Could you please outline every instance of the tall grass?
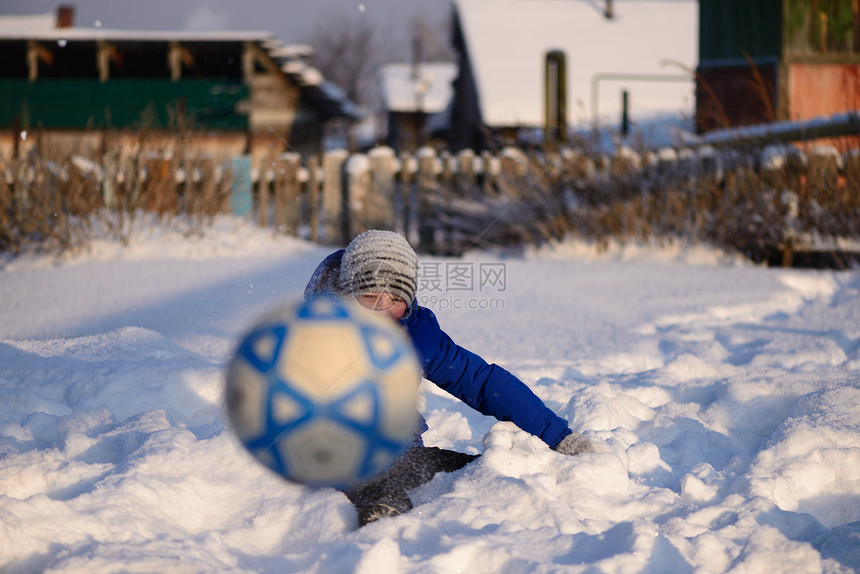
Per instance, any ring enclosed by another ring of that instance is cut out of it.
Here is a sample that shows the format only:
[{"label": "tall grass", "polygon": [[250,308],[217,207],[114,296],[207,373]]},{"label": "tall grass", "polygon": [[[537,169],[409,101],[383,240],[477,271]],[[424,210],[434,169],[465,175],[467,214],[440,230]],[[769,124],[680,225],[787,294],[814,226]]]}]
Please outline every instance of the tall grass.
[{"label": "tall grass", "polygon": [[182,149],[168,145],[155,152],[152,146],[137,145],[132,148],[109,144],[97,155],[69,146],[46,144],[33,146],[18,157],[0,158],[0,251],[15,254],[25,251],[64,251],[80,249],[97,236],[127,242],[135,218],[145,212],[157,214],[163,223],[180,227],[188,233],[198,233],[223,208],[228,192],[229,173],[219,178],[219,159],[181,153]]}]

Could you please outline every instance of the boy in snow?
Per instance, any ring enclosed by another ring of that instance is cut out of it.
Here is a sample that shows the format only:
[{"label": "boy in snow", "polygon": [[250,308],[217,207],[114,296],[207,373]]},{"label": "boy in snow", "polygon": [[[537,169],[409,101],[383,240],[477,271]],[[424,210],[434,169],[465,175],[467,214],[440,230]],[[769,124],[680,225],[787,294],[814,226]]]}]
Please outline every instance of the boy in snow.
[{"label": "boy in snow", "polygon": [[[418,261],[416,253],[402,236],[390,231],[371,230],[357,236],[347,247],[326,257],[314,272],[305,290],[305,298],[331,294],[354,297],[362,306],[389,317],[400,324],[410,337],[422,367],[424,377],[483,414],[514,423],[525,431],[537,436],[558,452],[570,455],[593,451],[593,447],[585,437],[570,430],[567,421],[556,415],[519,379],[495,364],[489,364],[477,355],[455,344],[441,328],[434,314],[428,309],[417,305]],[[427,482],[438,472],[450,472],[461,468],[478,456],[423,445],[421,435],[428,427],[422,417],[413,442],[382,475],[345,492],[356,508],[360,526],[381,518],[400,514],[413,508],[407,491]]]}]

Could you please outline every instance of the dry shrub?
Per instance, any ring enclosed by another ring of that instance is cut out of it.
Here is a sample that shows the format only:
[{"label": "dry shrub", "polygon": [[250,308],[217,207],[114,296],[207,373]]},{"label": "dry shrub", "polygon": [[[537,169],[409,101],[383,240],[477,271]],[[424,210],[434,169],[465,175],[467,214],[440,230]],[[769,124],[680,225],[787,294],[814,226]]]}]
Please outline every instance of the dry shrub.
[{"label": "dry shrub", "polygon": [[690,177],[683,172],[668,178],[665,173],[651,186],[646,173],[639,172],[640,192],[631,191],[630,178],[611,178],[606,182],[595,182],[580,192],[572,220],[571,234],[603,242],[609,237],[617,241],[674,239],[702,241],[727,250],[739,252],[756,261],[773,261],[776,253],[824,238],[843,238],[858,239],[860,224],[860,161],[846,162],[844,172],[831,157],[809,162],[809,166],[790,161],[778,169],[751,169],[752,160],[742,162],[718,178],[697,173]]},{"label": "dry shrub", "polygon": [[37,251],[47,250],[60,251],[79,249],[97,236],[127,242],[136,214],[146,212],[158,214],[164,224],[174,224],[187,233],[199,233],[223,207],[228,196],[229,172],[219,175],[218,160],[211,158],[188,158],[154,153],[141,144],[130,150],[127,146],[121,149],[117,139],[105,138],[105,150],[97,156],[83,156],[78,149],[38,144],[28,149],[20,158],[0,158],[0,251],[16,254],[26,250]]},{"label": "dry shrub", "polygon": [[94,174],[81,173],[70,161],[54,160],[33,154],[29,157],[5,162],[3,184],[0,190],[0,199],[2,228],[0,249],[16,253],[28,246],[50,245],[63,250],[76,248],[83,242],[89,227],[88,215],[100,204]]},{"label": "dry shrub", "polygon": [[[628,159],[608,159],[583,149],[557,157],[550,153],[534,153],[528,156],[526,169],[521,173],[504,173],[494,179],[495,193],[510,199],[501,216],[474,217],[458,229],[462,238],[481,236],[483,245],[538,243],[568,235],[594,241],[598,246],[633,241],[697,241],[740,253],[757,262],[779,262],[784,253],[808,246],[823,238],[860,239],[860,155],[846,155],[844,167],[826,157],[805,163],[800,155],[791,155],[778,167],[763,166],[759,160],[761,149],[724,151],[708,157],[707,162],[693,157],[680,161],[632,165]],[[462,213],[449,212],[443,216],[448,222],[463,222]]]}]

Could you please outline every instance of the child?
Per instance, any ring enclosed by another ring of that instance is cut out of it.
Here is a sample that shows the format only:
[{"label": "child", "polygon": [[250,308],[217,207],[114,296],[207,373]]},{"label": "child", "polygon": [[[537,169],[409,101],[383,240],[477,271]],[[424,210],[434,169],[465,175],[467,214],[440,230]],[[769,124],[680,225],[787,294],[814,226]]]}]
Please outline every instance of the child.
[{"label": "child", "polygon": [[[357,236],[345,250],[340,250],[325,258],[313,274],[305,290],[305,297],[334,294],[353,297],[363,306],[389,317],[400,324],[410,337],[421,363],[424,377],[483,414],[514,423],[525,431],[539,437],[552,449],[570,455],[594,451],[586,437],[570,430],[566,421],[554,413],[519,379],[495,364],[489,364],[477,355],[457,345],[442,331],[434,314],[416,303],[418,260],[416,253],[402,236],[390,231],[371,230]],[[414,442],[383,474],[346,492],[357,509],[360,526],[381,518],[401,514],[413,507],[406,492],[428,481],[438,472],[458,470],[478,456],[423,445],[420,434],[428,428],[422,417]]]}]

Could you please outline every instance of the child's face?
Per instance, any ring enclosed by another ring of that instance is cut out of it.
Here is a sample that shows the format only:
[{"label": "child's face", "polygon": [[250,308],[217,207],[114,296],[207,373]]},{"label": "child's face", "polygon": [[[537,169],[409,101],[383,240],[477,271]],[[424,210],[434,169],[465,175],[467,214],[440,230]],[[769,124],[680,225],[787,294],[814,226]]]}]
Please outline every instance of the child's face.
[{"label": "child's face", "polygon": [[367,309],[391,318],[394,322],[402,318],[406,311],[407,306],[404,300],[395,295],[379,292],[381,293],[369,293],[357,295],[356,299],[360,305]]}]

